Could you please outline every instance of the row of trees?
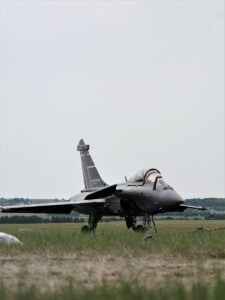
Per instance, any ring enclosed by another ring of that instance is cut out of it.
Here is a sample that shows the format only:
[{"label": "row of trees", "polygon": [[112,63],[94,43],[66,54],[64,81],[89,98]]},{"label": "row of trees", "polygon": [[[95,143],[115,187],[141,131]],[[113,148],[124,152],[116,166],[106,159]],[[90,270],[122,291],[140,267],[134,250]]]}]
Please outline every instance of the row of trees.
[{"label": "row of trees", "polygon": [[58,216],[46,217],[46,218],[35,215],[30,216],[14,215],[12,216],[4,216],[0,217],[0,224],[26,224],[31,223],[29,224],[44,223],[76,223],[85,222],[85,218],[81,218],[65,216]]},{"label": "row of trees", "polygon": [[[0,224],[27,224],[50,223],[80,223],[87,222],[87,217],[83,217],[81,216],[77,217],[63,216],[57,216],[59,215],[48,217],[44,217],[36,215],[29,216],[23,215],[15,215],[11,216],[1,216],[0,219]],[[177,215],[171,214],[166,214],[156,215],[156,219],[165,220],[183,220],[187,219],[200,220],[204,219],[207,220],[225,220],[225,213],[223,214],[210,213],[206,213],[203,215],[194,215],[186,216],[181,214]],[[114,217],[106,217],[101,220],[104,222],[117,221],[122,219],[124,218]]]},{"label": "row of trees", "polygon": [[[190,205],[201,205],[207,207],[209,211],[201,211],[188,209],[181,213],[166,213],[157,215],[157,219],[194,219],[221,220],[225,220],[225,199],[217,198],[207,198],[203,199],[187,199],[186,203]],[[49,215],[46,217],[38,215],[6,215],[0,214],[0,224],[11,224],[15,223],[19,224],[32,223],[65,223],[72,222],[77,223],[86,221],[86,217],[78,214],[79,213],[74,213],[70,215]],[[34,200],[29,199],[19,198],[10,199],[0,198],[0,205],[8,205],[27,204],[34,203]],[[118,216],[117,218],[104,218],[104,221],[118,220]],[[41,198],[39,203],[49,201]],[[52,199],[51,202],[60,201],[57,199]]]},{"label": "row of trees", "polygon": [[[57,215],[49,217],[44,217],[35,215],[29,216],[18,215],[15,215],[11,216],[6,216],[0,217],[0,224],[28,224],[47,223],[82,223],[87,222],[87,217],[83,217],[79,216],[80,217],[63,216],[59,216]],[[122,218],[116,217],[107,217],[100,221],[106,222],[115,221],[121,220],[120,219]]]}]

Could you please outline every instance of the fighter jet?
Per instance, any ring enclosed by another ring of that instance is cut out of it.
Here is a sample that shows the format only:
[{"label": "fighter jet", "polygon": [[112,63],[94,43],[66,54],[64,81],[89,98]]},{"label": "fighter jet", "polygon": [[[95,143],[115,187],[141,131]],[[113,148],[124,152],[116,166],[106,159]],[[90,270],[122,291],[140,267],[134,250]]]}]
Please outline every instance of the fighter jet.
[{"label": "fighter jet", "polygon": [[[160,172],[155,168],[145,168],[138,172],[123,183],[110,185],[103,181],[95,165],[89,152],[89,146],[81,139],[76,149],[80,152],[84,183],[84,188],[80,193],[73,196],[67,201],[63,201],[55,203],[35,204],[30,205],[4,206],[0,207],[1,213],[27,213],[70,214],[73,210],[82,214],[88,215],[88,225],[84,225],[81,229],[82,232],[93,232],[96,228],[98,223],[103,216],[118,216],[124,218],[128,229],[132,228],[136,232],[146,232],[150,227],[152,221],[155,228],[153,216],[156,214],[166,212],[182,212],[188,208],[203,210],[206,208],[199,206],[194,206],[186,205],[181,196],[169,185],[165,182]],[[137,217],[143,218],[143,224],[137,224]]]}]

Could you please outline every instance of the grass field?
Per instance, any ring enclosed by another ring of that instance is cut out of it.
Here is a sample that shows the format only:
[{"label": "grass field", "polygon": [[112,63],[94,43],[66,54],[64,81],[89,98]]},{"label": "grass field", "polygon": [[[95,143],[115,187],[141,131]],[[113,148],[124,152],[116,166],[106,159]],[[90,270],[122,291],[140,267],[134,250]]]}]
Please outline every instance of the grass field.
[{"label": "grass field", "polygon": [[124,223],[100,223],[95,234],[80,234],[81,224],[50,224],[22,225],[1,225],[0,231],[12,234],[21,240],[23,245],[13,245],[9,246],[0,244],[0,299],[111,299],[205,299],[225,299],[225,230],[205,232],[197,231],[198,227],[210,228],[225,227],[225,221],[157,221],[158,233],[151,231],[152,239],[144,240],[145,234],[136,233],[127,230]]}]

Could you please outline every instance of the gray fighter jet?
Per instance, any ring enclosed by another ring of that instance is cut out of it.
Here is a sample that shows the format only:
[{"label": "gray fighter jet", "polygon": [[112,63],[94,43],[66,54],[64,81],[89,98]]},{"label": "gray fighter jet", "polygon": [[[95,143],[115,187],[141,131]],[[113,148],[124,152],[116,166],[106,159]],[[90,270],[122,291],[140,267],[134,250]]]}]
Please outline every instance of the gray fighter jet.
[{"label": "gray fighter jet", "polygon": [[[81,190],[81,193],[73,196],[67,201],[52,203],[27,205],[9,206],[0,207],[1,212],[5,213],[26,213],[69,214],[74,210],[82,214],[89,215],[88,225],[83,226],[81,230],[85,232],[94,231],[103,216],[117,216],[124,217],[128,229],[131,228],[135,231],[145,231],[149,229],[152,220],[155,228],[153,216],[156,214],[166,212],[181,212],[188,208],[203,210],[206,208],[199,206],[193,206],[185,205],[184,201],[180,195],[169,185],[164,181],[160,172],[154,168],[147,168],[140,171],[130,178],[121,184],[117,184],[109,185],[103,181],[89,153],[89,145],[85,144],[81,139],[76,149],[80,152],[85,189]],[[137,217],[143,217],[143,225],[137,225]]]}]

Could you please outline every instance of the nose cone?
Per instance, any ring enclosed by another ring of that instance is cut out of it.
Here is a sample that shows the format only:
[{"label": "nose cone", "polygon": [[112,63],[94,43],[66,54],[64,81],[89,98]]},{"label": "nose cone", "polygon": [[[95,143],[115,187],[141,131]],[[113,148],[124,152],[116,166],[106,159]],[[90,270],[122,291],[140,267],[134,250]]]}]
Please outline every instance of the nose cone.
[{"label": "nose cone", "polygon": [[174,200],[175,204],[179,205],[180,204],[184,203],[184,199],[176,192],[175,191]]},{"label": "nose cone", "polygon": [[174,190],[168,193],[166,199],[167,197],[167,202],[170,207],[172,206],[176,206],[181,204],[185,202],[184,201],[182,197],[175,191]]}]

